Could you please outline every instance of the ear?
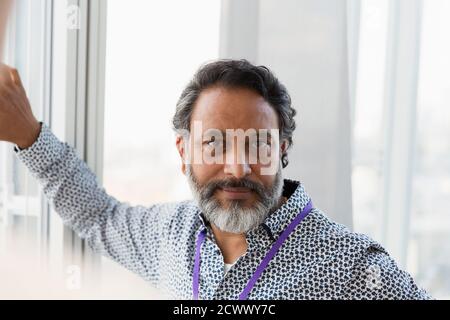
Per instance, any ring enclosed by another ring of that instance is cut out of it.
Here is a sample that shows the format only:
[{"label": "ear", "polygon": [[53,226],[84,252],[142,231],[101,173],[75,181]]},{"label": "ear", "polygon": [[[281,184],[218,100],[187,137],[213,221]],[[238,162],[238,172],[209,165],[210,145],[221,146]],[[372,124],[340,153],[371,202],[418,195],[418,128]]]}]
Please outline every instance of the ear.
[{"label": "ear", "polygon": [[289,146],[289,142],[287,140],[283,140],[283,141],[280,147],[280,157],[283,170],[288,165],[287,150]]},{"label": "ear", "polygon": [[280,148],[282,150],[280,150],[281,155],[285,153],[288,147],[288,142],[287,140],[283,140],[281,145]]},{"label": "ear", "polygon": [[176,138],[176,147],[180,156],[182,162],[181,167],[181,171],[184,173],[182,174],[186,174],[186,170],[185,157],[186,156],[185,143],[184,137],[181,135],[177,135]]}]

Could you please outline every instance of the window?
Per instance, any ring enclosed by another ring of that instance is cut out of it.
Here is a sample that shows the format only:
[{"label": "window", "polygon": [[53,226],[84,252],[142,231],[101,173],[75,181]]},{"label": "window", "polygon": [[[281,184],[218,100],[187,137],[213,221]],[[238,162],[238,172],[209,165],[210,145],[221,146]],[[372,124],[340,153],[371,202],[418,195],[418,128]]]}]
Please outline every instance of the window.
[{"label": "window", "polygon": [[[70,100],[67,96],[68,88],[67,82],[70,62],[67,58],[69,32],[67,26],[67,2],[48,0],[16,0],[8,20],[8,27],[4,51],[5,63],[18,69],[36,119],[46,123],[60,139],[67,140],[66,129],[74,120],[67,111]],[[69,244],[68,230],[64,231],[61,219],[50,207],[37,182],[14,154],[12,144],[0,143],[0,251],[13,253],[18,240],[26,240],[27,247],[35,256],[43,259],[38,262],[45,262],[53,273],[65,274],[64,263],[69,264],[74,263],[69,259],[65,261],[63,257],[70,258],[75,249]]]},{"label": "window", "polygon": [[448,279],[450,268],[450,222],[447,210],[450,204],[450,141],[449,83],[450,65],[448,61],[450,46],[446,38],[450,25],[447,18],[450,14],[450,3],[444,0],[432,1],[393,1],[361,0],[355,108],[354,112],[353,145],[353,170],[352,175],[355,231],[367,233],[383,244],[404,269],[410,272],[419,284],[427,289],[435,298],[450,298],[450,283]]},{"label": "window", "polygon": [[174,112],[177,99],[197,68],[206,61],[218,58],[219,52],[219,30],[220,0],[176,1],[159,1],[133,0],[125,6],[119,1],[108,1],[107,55],[106,60],[104,159],[104,185],[109,193],[121,199],[136,204],[144,204],[187,199],[190,195],[188,186],[181,172],[171,121]]},{"label": "window", "polygon": [[[18,69],[36,117],[45,121],[49,115],[49,83],[48,75],[50,68],[48,62],[49,41],[47,32],[49,13],[48,1],[43,0],[33,1],[19,0],[14,2],[7,30],[6,43],[4,55],[6,63]],[[48,210],[37,184],[20,161],[15,157],[12,144],[1,143],[0,149],[0,243],[3,249],[15,245],[15,241],[26,238],[39,249],[46,241],[48,233]]]},{"label": "window", "polygon": [[352,187],[353,191],[354,225],[355,230],[368,234],[375,238],[381,238],[380,222],[381,206],[381,196],[383,173],[382,167],[383,161],[383,125],[384,87],[387,44],[387,33],[389,0],[366,0],[361,1],[359,31],[359,51],[356,68],[357,78],[355,100],[355,106],[353,122],[353,134]]},{"label": "window", "polygon": [[450,2],[445,0],[424,1],[422,24],[421,59],[419,66],[419,76],[417,115],[417,133],[414,160],[412,190],[411,219],[411,229],[409,237],[408,256],[408,267],[423,285],[432,289],[436,297],[450,298],[450,280],[448,276],[450,272],[450,217],[448,210],[450,203],[450,112],[449,104],[450,98],[449,90],[450,86],[450,44],[447,39],[450,28]]}]

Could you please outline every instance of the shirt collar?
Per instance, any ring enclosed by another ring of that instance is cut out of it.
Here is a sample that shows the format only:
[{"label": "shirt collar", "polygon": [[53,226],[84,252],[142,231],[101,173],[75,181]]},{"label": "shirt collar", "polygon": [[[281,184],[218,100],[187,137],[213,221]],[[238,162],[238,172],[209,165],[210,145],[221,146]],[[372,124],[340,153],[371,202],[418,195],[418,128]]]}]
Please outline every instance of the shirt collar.
[{"label": "shirt collar", "polygon": [[263,223],[263,227],[269,232],[272,239],[276,239],[292,221],[306,206],[310,200],[309,196],[306,192],[303,186],[299,181],[288,179],[284,179],[283,194],[288,200],[278,209],[270,214]]},{"label": "shirt collar", "polygon": [[[297,215],[308,203],[310,199],[303,186],[299,181],[288,179],[284,179],[283,191],[282,195],[288,199],[282,206],[268,216],[263,223],[262,226],[266,231],[272,240],[276,239]],[[204,228],[208,227],[209,223],[206,219],[202,211],[198,209],[198,216]]]}]

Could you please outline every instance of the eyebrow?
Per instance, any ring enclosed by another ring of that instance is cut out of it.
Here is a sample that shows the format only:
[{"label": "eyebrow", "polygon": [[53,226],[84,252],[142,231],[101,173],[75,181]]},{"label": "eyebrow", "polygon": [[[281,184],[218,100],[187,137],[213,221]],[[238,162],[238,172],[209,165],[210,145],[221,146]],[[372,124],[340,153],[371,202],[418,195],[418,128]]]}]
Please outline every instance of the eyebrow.
[{"label": "eyebrow", "polygon": [[[257,138],[261,137],[260,136],[260,130],[267,130],[267,135],[268,139],[272,139],[271,131],[269,131],[273,129],[255,129]],[[205,131],[205,132],[209,130],[215,130],[219,131],[222,135],[222,137],[227,137],[226,130],[222,130],[210,128],[206,130]],[[246,130],[240,129],[244,131],[244,132],[248,130],[248,129]],[[230,129],[233,130],[239,130],[237,129]],[[248,136],[247,134],[246,136]],[[203,134],[204,136],[204,133]]]}]

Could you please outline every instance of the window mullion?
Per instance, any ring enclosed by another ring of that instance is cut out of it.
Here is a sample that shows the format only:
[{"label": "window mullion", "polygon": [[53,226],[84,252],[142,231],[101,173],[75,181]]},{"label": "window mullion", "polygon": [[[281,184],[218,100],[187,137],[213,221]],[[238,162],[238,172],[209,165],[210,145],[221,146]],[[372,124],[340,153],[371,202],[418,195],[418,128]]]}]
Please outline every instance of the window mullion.
[{"label": "window mullion", "polygon": [[[66,141],[76,149],[80,157],[84,160],[101,181],[102,168],[103,136],[104,69],[106,34],[106,1],[69,0],[68,5],[78,9],[79,19],[79,27],[67,29],[66,112]],[[99,258],[90,251],[85,242],[79,239],[74,232],[66,227],[64,231],[65,244],[72,250],[65,255],[67,260],[86,268],[92,269],[98,266]]]},{"label": "window mullion", "polygon": [[416,103],[418,84],[418,69],[420,41],[422,0],[396,0],[391,2],[388,35],[388,50],[386,66],[385,107],[386,120],[385,142],[383,204],[382,208],[383,212],[382,242],[401,266],[405,266],[409,225],[411,196],[412,162],[415,139],[416,115]]}]

